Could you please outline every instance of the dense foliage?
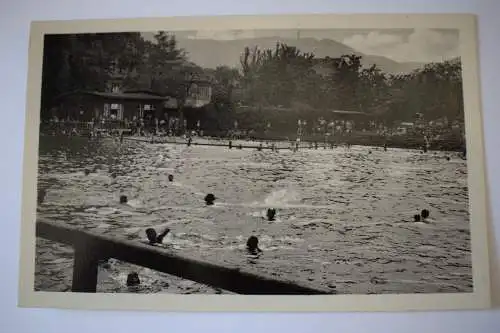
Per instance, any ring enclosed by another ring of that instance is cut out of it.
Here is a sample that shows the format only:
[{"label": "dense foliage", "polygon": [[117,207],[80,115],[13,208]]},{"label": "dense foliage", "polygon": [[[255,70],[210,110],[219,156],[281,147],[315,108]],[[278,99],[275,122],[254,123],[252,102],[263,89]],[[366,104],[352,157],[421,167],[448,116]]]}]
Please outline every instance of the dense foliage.
[{"label": "dense foliage", "polygon": [[377,115],[379,119],[389,122],[413,119],[416,113],[422,113],[428,121],[446,116],[450,120],[463,120],[463,110],[461,64],[459,59],[437,63],[431,63],[422,68],[411,73],[397,75],[384,73],[375,65],[368,68],[362,68],[360,55],[346,55],[336,58],[315,59],[313,54],[302,53],[294,47],[278,44],[274,50],[245,49],[241,58],[242,74],[242,100],[245,104],[262,106],[279,105],[289,108],[313,109],[319,111],[319,115],[327,115],[328,111],[335,110],[360,111]]},{"label": "dense foliage", "polygon": [[[42,89],[42,110],[48,110],[57,95],[77,89],[104,91],[110,79],[119,76],[127,88],[138,90],[151,90],[161,94],[177,97],[180,110],[192,84],[201,75],[209,75],[212,79],[212,111],[226,119],[238,109],[243,110],[259,110],[258,118],[265,116],[265,110],[270,109],[281,111],[282,120],[287,118],[284,112],[289,112],[294,121],[299,117],[305,119],[310,117],[327,116],[331,110],[360,111],[376,115],[378,119],[389,124],[395,121],[412,120],[416,113],[421,113],[428,120],[446,117],[450,120],[463,120],[463,112],[461,64],[459,59],[429,64],[411,73],[401,74],[385,74],[375,65],[369,68],[362,68],[361,57],[356,55],[344,55],[338,58],[315,58],[314,54],[302,52],[294,47],[278,43],[274,49],[244,48],[240,60],[241,66],[237,69],[222,66],[215,69],[203,69],[189,62],[187,53],[179,48],[174,35],[158,31],[153,42],[144,40],[139,33],[119,33],[64,35],[50,35],[45,37]],[[248,114],[248,120],[258,115]]]}]

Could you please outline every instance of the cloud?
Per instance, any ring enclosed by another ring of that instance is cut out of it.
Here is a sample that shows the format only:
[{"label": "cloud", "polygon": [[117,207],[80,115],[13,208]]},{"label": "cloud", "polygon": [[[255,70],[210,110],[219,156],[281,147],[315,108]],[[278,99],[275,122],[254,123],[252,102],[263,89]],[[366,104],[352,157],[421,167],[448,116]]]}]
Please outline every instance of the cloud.
[{"label": "cloud", "polygon": [[348,46],[366,54],[384,56],[396,61],[411,61],[424,62],[439,61],[445,58],[455,57],[459,55],[459,49],[458,32],[430,30],[432,29],[415,29],[410,34],[396,33],[389,33],[376,31],[365,34],[357,34],[344,38],[342,42]]}]

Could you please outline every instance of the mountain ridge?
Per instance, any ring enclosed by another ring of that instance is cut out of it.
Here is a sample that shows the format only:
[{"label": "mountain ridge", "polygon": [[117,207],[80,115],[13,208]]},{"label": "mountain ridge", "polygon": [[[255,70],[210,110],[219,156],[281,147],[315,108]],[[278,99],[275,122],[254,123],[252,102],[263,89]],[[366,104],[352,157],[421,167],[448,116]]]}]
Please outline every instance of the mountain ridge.
[{"label": "mountain ridge", "polygon": [[[365,54],[350,47],[340,42],[330,39],[318,39],[307,37],[298,39],[294,38],[283,38],[275,36],[275,37],[246,38],[231,40],[199,39],[193,39],[177,37],[178,46],[186,51],[188,56],[189,60],[200,66],[207,68],[214,68],[221,65],[232,67],[239,67],[241,54],[246,46],[252,48],[256,46],[262,49],[274,49],[277,42],[285,43],[290,46],[295,46],[302,52],[309,53],[313,53],[316,58],[333,57],[339,57],[345,54],[354,54],[362,56],[362,63],[364,67],[368,67],[374,64],[386,73],[407,73],[424,66],[426,63],[412,62],[398,62],[383,56]],[[143,34],[144,38],[148,40],[154,40],[153,33]]]}]

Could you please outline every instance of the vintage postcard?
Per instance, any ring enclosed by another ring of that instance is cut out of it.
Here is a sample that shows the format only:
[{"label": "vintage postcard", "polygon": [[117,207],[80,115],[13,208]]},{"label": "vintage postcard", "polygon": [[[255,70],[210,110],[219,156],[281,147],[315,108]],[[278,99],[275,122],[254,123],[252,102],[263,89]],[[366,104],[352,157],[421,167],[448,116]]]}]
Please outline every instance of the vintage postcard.
[{"label": "vintage postcard", "polygon": [[474,15],[321,15],[186,17],[143,19],[35,22],[31,25],[25,144],[19,305],[25,307],[186,311],[390,311],[488,308],[490,304],[487,192],[478,69],[477,23]]}]

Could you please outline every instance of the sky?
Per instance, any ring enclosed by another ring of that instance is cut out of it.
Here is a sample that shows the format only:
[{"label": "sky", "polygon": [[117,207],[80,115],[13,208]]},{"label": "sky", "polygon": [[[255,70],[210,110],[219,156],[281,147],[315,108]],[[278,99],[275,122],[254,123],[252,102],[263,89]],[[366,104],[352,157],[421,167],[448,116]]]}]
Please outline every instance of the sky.
[{"label": "sky", "polygon": [[[459,55],[459,35],[457,30],[427,29],[352,30],[329,29],[331,30],[300,30],[300,38],[310,37],[318,39],[331,39],[342,43],[364,54],[383,56],[399,62],[425,62],[440,61],[444,58],[450,59]],[[205,31],[190,31],[176,32],[177,38],[228,40],[267,37],[297,38],[297,30],[239,30]]]}]

